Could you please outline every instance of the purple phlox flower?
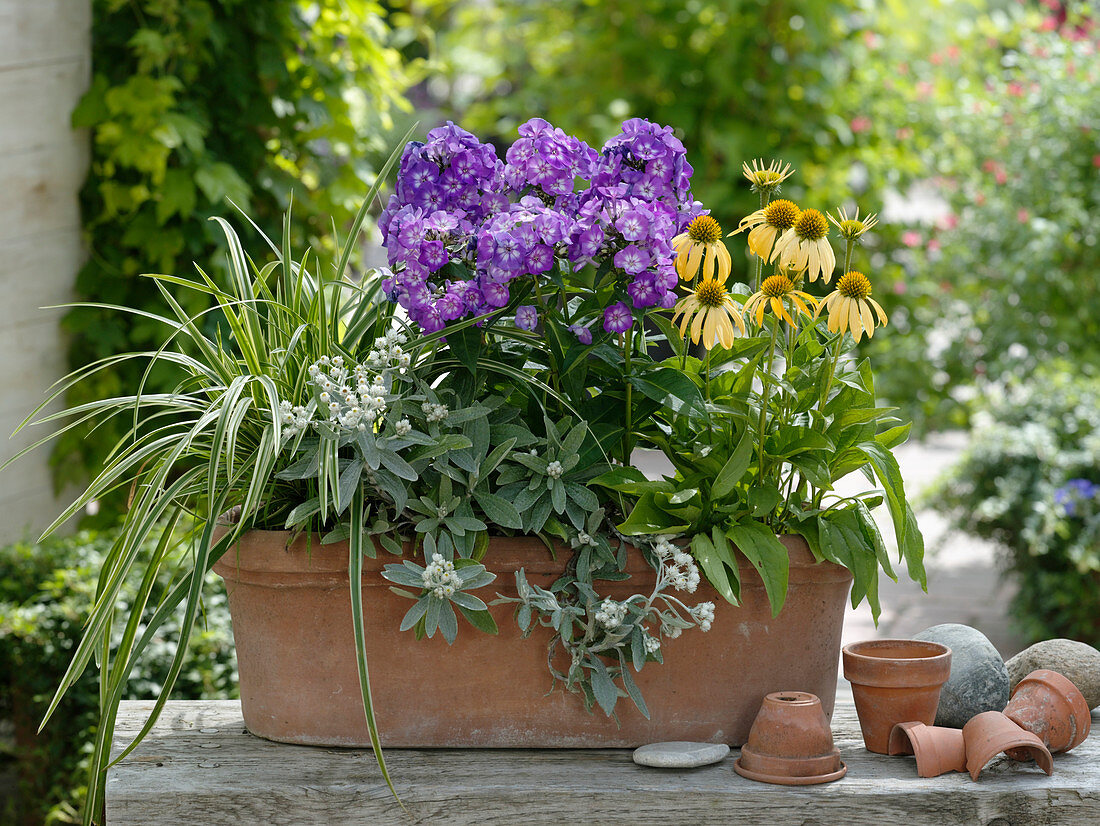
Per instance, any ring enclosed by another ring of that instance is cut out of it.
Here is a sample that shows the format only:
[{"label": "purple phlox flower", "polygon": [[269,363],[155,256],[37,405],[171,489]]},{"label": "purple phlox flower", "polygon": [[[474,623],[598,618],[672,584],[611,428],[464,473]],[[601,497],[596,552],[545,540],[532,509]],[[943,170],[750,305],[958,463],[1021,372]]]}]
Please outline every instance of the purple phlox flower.
[{"label": "purple phlox flower", "polygon": [[462,317],[466,311],[465,301],[458,290],[450,289],[437,301],[436,305],[442,318],[446,321],[452,321]]},{"label": "purple phlox flower", "polygon": [[486,279],[481,285],[480,290],[487,306],[491,308],[498,308],[506,306],[509,300],[509,291],[506,285],[500,282]]},{"label": "purple phlox flower", "polygon": [[437,210],[430,215],[424,222],[424,229],[441,234],[445,234],[457,229],[459,225],[459,217],[443,210]]},{"label": "purple phlox flower", "polygon": [[445,246],[442,241],[436,240],[424,242],[421,247],[419,259],[429,270],[433,271],[438,270],[448,263],[449,259]]},{"label": "purple phlox flower", "polygon": [[635,278],[633,282],[627,287],[627,291],[630,296],[635,308],[643,309],[656,305],[662,296],[662,292],[657,289],[650,273],[643,273]]},{"label": "purple phlox flower", "polygon": [[553,266],[554,259],[553,250],[548,246],[544,244],[538,244],[531,249],[527,256],[526,263],[526,269],[528,273],[535,275],[549,271]]},{"label": "purple phlox flower", "polygon": [[604,310],[604,317],[603,324],[605,331],[613,333],[623,333],[627,331],[632,327],[633,321],[633,317],[631,311],[623,301],[619,301]]},{"label": "purple phlox flower", "polygon": [[526,252],[521,241],[515,234],[506,231],[494,233],[494,239],[495,245],[494,262],[503,269],[514,272],[518,270],[523,264],[526,256]]},{"label": "purple phlox flower", "polygon": [[638,274],[648,268],[652,262],[651,254],[644,248],[634,244],[630,244],[615,254],[614,259],[614,267],[631,274]]},{"label": "purple phlox flower", "polygon": [[531,305],[523,305],[518,308],[515,317],[515,326],[520,329],[531,331],[535,330],[538,324],[538,313],[536,308]]},{"label": "purple phlox flower", "polygon": [[588,325],[576,323],[568,327],[569,331],[573,333],[581,344],[586,346],[591,345],[593,338],[592,333]]},{"label": "purple phlox flower", "polygon": [[620,216],[614,224],[626,240],[633,241],[640,241],[646,239],[651,224],[651,220],[647,210],[643,208],[632,208]]},{"label": "purple phlox flower", "polygon": [[670,290],[663,294],[658,305],[664,309],[670,309],[674,307],[678,301],[678,297],[675,292]]}]

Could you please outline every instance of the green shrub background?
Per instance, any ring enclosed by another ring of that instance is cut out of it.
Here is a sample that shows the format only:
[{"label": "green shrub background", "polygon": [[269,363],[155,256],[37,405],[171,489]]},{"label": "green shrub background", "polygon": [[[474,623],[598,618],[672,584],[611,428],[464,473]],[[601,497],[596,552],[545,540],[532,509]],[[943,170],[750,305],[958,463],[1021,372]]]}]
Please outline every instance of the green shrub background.
[{"label": "green shrub background", "polygon": [[[93,601],[99,571],[113,541],[113,533],[88,530],[66,538],[21,542],[0,548],[0,674],[6,675],[0,687],[0,717],[15,724],[11,758],[17,760],[18,798],[0,804],[0,822],[25,824],[76,822],[86,775],[81,768],[93,741],[98,703],[98,684],[95,671],[89,670],[76,682],[41,735],[34,734],[67,667]],[[205,623],[193,637],[188,660],[175,687],[174,699],[236,698],[236,665],[224,588],[208,587],[204,610]],[[178,626],[170,620],[133,674],[127,693],[127,699],[150,699],[158,697],[160,681],[171,664],[174,648],[168,641],[178,635]],[[136,583],[124,589],[124,600],[134,597]],[[162,591],[170,584],[165,576],[156,586]],[[141,554],[150,555],[155,548],[144,547]],[[128,603],[119,606],[120,614],[128,610]]]}]

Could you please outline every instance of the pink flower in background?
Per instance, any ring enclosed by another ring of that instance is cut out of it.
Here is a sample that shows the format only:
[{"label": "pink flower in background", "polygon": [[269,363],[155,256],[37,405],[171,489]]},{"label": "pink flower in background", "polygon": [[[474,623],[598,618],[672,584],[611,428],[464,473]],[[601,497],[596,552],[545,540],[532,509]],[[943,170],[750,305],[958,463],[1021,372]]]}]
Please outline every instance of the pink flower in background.
[{"label": "pink flower in background", "polygon": [[868,117],[861,115],[851,119],[850,126],[852,132],[858,134],[870,130],[872,123]]},{"label": "pink flower in background", "polygon": [[933,65],[938,66],[942,64],[943,60],[943,56],[939,52],[935,52],[928,58]]},{"label": "pink flower in background", "polygon": [[907,285],[901,281],[896,281],[892,286],[892,290],[894,294],[898,295],[902,295],[906,294],[907,290]]},{"label": "pink flower in background", "polygon": [[986,202],[986,197],[984,193],[978,192],[975,196],[974,200],[976,205],[983,206]]},{"label": "pink flower in background", "polygon": [[1017,213],[1017,218],[1019,222],[1023,224],[1027,224],[1030,220],[1030,216],[1029,211],[1025,208],[1020,208]]},{"label": "pink flower in background", "polygon": [[896,132],[896,139],[900,141],[907,140],[913,137],[914,131],[909,127],[901,127]]},{"label": "pink flower in background", "polygon": [[918,97],[925,98],[929,97],[932,93],[933,87],[931,83],[927,81],[919,81],[916,85],[916,90]]},{"label": "pink flower in background", "polygon": [[911,230],[907,230],[901,236],[901,240],[904,245],[908,247],[913,248],[920,246],[923,241],[922,235],[918,232]]},{"label": "pink flower in background", "polygon": [[1022,97],[1024,92],[1022,85],[1016,82],[1010,82],[1007,86],[1007,94],[1017,97]]},{"label": "pink flower in background", "polygon": [[863,34],[863,40],[868,49],[877,49],[881,43],[881,39],[875,32],[869,31],[865,31]]},{"label": "pink flower in background", "polygon": [[950,60],[954,62],[958,60],[960,56],[960,48],[956,45],[950,45],[947,50],[947,54]]},{"label": "pink flower in background", "polygon": [[996,170],[997,166],[997,162],[991,159],[988,159],[983,162],[982,168],[984,172],[992,172]]},{"label": "pink flower in background", "polygon": [[1100,154],[1095,154],[1092,159],[1093,166],[1096,168],[1100,168]]},{"label": "pink flower in background", "polygon": [[995,179],[998,185],[1003,185],[1007,182],[1008,178],[1006,172],[1002,169],[998,169],[995,173]]},{"label": "pink flower in background", "polygon": [[941,244],[938,239],[932,239],[927,243],[926,251],[930,253],[938,253],[941,249]]},{"label": "pink flower in background", "polygon": [[959,220],[957,215],[953,213],[949,213],[940,220],[941,225],[944,229],[953,230],[958,226]]},{"label": "pink flower in background", "polygon": [[1044,32],[1057,30],[1058,24],[1058,20],[1053,16],[1049,16],[1044,18],[1040,25],[1039,30]]}]

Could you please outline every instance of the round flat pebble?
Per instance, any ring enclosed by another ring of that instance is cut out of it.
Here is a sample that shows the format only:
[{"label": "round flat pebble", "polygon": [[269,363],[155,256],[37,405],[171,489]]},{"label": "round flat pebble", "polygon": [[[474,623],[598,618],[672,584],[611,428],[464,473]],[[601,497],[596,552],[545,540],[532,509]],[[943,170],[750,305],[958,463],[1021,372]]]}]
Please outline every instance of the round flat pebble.
[{"label": "round flat pebble", "polygon": [[649,744],[641,747],[633,751],[633,761],[640,765],[662,768],[690,768],[714,764],[725,758],[730,750],[729,745],[682,741],[672,741]]}]

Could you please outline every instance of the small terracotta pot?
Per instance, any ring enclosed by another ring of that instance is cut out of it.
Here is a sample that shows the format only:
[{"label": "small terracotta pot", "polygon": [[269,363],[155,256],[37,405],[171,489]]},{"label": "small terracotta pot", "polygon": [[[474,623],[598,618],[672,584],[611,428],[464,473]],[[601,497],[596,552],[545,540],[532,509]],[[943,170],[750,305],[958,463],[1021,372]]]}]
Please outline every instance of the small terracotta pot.
[{"label": "small terracotta pot", "polygon": [[1061,674],[1050,670],[1041,669],[1032,672],[1017,684],[1004,714],[1019,726],[1037,735],[1052,754],[1067,751],[1078,745],[1088,737],[1091,727],[1091,716],[1086,700],[1074,683]]},{"label": "small terracotta pot", "polygon": [[1037,735],[1022,728],[1001,712],[989,711],[977,715],[967,722],[963,729],[967,758],[967,767],[972,779],[976,781],[986,765],[993,757],[1002,752],[1013,751],[1022,756],[1014,759],[1034,759],[1047,775],[1052,774],[1053,764],[1051,754]]},{"label": "small terracotta pot", "polygon": [[945,727],[928,726],[920,722],[906,722],[894,726],[889,739],[888,750],[891,755],[915,755],[919,777],[935,777],[950,771],[963,772],[967,770],[965,743],[962,730]]},{"label": "small terracotta pot", "polygon": [[820,700],[816,695],[806,692],[786,691],[767,694],[748,734],[748,740],[734,764],[735,772],[750,780],[785,785],[809,785],[830,782],[842,778],[847,770],[833,741],[831,730]]},{"label": "small terracotta pot", "polygon": [[930,727],[934,721],[942,687],[950,675],[951,651],[944,645],[929,641],[886,639],[851,643],[843,648],[844,677],[852,683],[854,700],[866,748],[874,753],[887,754],[890,736],[894,726],[904,722],[921,722]]}]

